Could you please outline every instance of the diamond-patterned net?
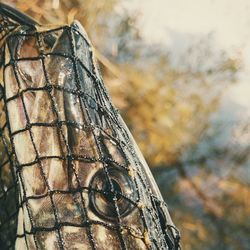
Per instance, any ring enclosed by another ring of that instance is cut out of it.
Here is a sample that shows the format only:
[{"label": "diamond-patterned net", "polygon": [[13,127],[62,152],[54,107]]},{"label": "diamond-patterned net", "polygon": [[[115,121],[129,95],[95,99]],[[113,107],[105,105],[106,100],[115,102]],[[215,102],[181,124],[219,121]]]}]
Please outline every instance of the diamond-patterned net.
[{"label": "diamond-patterned net", "polygon": [[96,65],[91,44],[81,25],[76,21],[71,26],[49,27],[19,24],[2,13],[0,24],[1,64],[0,122],[1,126],[0,137],[0,249],[149,249],[179,249],[179,234],[170,217],[167,209],[147,165],[122,119],[110,100]]}]

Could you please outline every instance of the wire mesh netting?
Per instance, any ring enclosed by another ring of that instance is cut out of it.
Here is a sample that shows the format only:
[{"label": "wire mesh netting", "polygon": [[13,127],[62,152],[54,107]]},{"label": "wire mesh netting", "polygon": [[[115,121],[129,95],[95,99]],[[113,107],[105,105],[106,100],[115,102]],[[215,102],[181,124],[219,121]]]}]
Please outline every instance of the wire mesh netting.
[{"label": "wire mesh netting", "polygon": [[0,249],[149,249],[179,249],[179,234],[170,217],[166,206],[148,167],[121,117],[112,104],[105,88],[94,58],[92,46],[84,30],[76,20],[70,25],[52,27],[20,24],[2,13],[0,23],[1,67],[0,120],[1,124],[0,137]]}]

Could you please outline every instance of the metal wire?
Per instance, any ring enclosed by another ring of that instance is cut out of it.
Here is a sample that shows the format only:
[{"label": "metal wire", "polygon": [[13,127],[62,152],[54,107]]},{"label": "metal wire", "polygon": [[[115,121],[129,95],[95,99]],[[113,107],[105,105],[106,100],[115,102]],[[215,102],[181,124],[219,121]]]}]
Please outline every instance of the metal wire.
[{"label": "metal wire", "polygon": [[42,27],[31,28],[24,25],[17,25],[7,17],[2,17],[1,28],[2,32],[1,61],[1,73],[2,77],[0,103],[0,149],[0,249],[175,249],[180,249],[179,233],[172,222],[165,204],[146,164],[121,117],[111,102],[104,85],[95,61],[92,45],[80,24],[76,22],[69,26],[63,26],[54,28]]}]

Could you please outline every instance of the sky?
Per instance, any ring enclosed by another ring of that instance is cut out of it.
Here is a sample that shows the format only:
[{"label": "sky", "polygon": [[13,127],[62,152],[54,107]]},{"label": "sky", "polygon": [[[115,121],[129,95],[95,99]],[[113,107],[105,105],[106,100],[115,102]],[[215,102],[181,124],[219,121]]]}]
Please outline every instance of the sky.
[{"label": "sky", "polygon": [[142,31],[147,39],[152,42],[162,40],[166,40],[168,35],[168,31],[174,30],[174,31],[182,33],[201,34],[207,34],[211,32],[214,32],[219,43],[225,48],[246,46],[250,39],[250,1],[248,0],[167,0],[126,0],[125,5],[129,8],[139,10],[140,16],[140,23],[142,27]]},{"label": "sky", "polygon": [[[160,43],[164,46],[168,47],[177,53],[180,48],[176,49],[176,44],[183,46],[194,36],[205,36],[212,33],[215,40],[215,44],[220,48],[227,51],[232,56],[239,53],[242,57],[244,65],[244,69],[241,75],[240,82],[227,90],[224,95],[221,108],[221,112],[227,112],[230,104],[230,109],[241,110],[243,116],[250,113],[250,0],[156,0],[124,0],[124,6],[132,11],[137,10],[139,15],[141,31],[145,39],[150,43]],[[180,41],[180,37],[184,38]]]}]

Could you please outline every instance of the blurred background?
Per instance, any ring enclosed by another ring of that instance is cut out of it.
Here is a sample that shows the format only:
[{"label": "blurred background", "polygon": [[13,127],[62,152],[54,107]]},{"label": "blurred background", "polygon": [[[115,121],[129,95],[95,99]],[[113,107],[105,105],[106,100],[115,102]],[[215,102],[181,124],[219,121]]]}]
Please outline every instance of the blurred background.
[{"label": "blurred background", "polygon": [[190,1],[178,0],[97,0],[32,0],[2,1],[27,13],[44,24],[53,24],[70,23],[74,19],[78,19],[83,25],[96,49],[96,54],[108,89],[114,103],[118,107],[148,162],[169,208],[174,221],[181,232],[183,250],[233,250],[250,249],[250,68],[250,2],[246,0],[194,0]]}]

